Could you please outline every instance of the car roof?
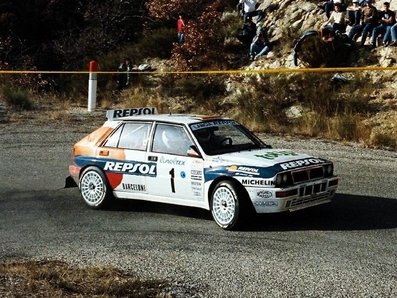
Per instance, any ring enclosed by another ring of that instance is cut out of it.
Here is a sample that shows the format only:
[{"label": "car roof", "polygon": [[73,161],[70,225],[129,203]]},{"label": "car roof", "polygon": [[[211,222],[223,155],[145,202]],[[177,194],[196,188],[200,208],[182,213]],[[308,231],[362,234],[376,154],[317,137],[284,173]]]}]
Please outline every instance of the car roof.
[{"label": "car roof", "polygon": [[218,115],[213,116],[207,115],[182,114],[181,114],[153,114],[149,115],[144,115],[134,116],[120,117],[116,119],[112,120],[107,120],[111,122],[130,121],[134,121],[141,120],[166,122],[178,124],[184,124],[186,125],[194,123],[206,121],[211,120],[222,120],[230,118],[225,118]]}]

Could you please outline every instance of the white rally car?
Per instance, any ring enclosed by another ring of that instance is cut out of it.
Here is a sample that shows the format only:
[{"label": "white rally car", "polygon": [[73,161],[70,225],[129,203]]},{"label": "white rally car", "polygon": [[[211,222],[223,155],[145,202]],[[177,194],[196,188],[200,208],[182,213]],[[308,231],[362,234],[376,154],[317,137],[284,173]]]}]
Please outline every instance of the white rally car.
[{"label": "white rally car", "polygon": [[69,168],[70,175],[79,187],[82,197],[87,205],[92,208],[101,208],[111,203],[114,198],[144,200],[210,209],[216,223],[225,230],[237,227],[251,212],[268,213],[292,211],[330,202],[336,191],[338,184],[338,177],[334,175],[333,163],[327,160],[287,150],[272,149],[237,121],[231,119],[213,116],[157,114],[155,107],[107,111],[108,120],[99,128],[75,144],[73,148],[73,163]]}]

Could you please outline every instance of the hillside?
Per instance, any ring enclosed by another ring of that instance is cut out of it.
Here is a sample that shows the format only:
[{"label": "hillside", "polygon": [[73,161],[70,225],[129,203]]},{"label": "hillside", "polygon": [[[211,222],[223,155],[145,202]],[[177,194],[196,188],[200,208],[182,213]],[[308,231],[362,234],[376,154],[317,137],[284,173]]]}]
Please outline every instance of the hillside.
[{"label": "hillside", "polygon": [[[317,6],[318,1],[300,1],[284,0],[278,1],[264,0],[260,7],[267,12],[263,26],[268,29],[270,41],[274,44],[273,50],[267,57],[247,65],[247,69],[279,68],[295,68],[293,61],[293,56],[292,43],[285,42],[283,37],[287,31],[292,38],[309,30],[320,30],[321,26],[326,18],[322,9]],[[394,141],[389,142],[394,145],[397,138],[397,79],[396,75],[397,59],[397,47],[385,47],[381,46],[371,50],[367,47],[355,50],[355,54],[356,60],[350,65],[344,66],[375,67],[393,67],[395,71],[371,71],[365,72],[368,82],[367,84],[374,87],[370,96],[370,103],[377,108],[375,112],[368,113],[366,119],[363,119],[361,123],[371,127],[370,138],[376,138],[376,135],[391,136]],[[374,1],[374,5],[379,10],[383,9],[383,1]],[[357,73],[346,73],[345,76],[349,78],[357,77]],[[391,2],[390,9],[397,11],[397,3]],[[360,92],[360,90],[354,90],[354,85],[351,89],[347,88],[347,92],[349,92],[353,95],[355,91]],[[244,83],[236,89],[243,88]],[[369,37],[366,43],[369,44]],[[300,64],[299,67],[305,67]]]},{"label": "hillside", "polygon": [[[367,46],[352,50],[352,58],[340,66],[361,67],[384,67],[393,68],[393,71],[364,71],[345,73],[330,73],[306,74],[284,73],[268,75],[242,72],[241,74],[228,76],[224,79],[227,93],[220,99],[208,100],[201,110],[222,113],[237,118],[256,130],[280,133],[294,133],[310,136],[317,136],[335,139],[360,142],[369,146],[397,148],[397,80],[395,67],[397,67],[397,47],[378,47],[374,50]],[[248,50],[240,52],[240,64],[238,68],[242,70],[257,70],[285,68],[306,68],[300,61],[298,66],[294,65],[294,44],[305,31],[319,30],[326,19],[323,10],[317,6],[318,1],[273,0],[264,0],[259,8],[265,11],[264,22],[256,24],[265,28],[272,46],[271,53],[252,62],[248,61]],[[181,112],[189,112],[195,104],[183,96],[173,100],[175,110]],[[232,19],[237,12],[233,11],[223,14],[223,20]],[[155,66],[164,72],[173,68],[161,63]],[[346,80],[341,82],[333,80],[335,74],[343,76]],[[383,1],[375,1],[376,8],[382,9]],[[240,42],[233,38],[227,41],[232,45]],[[397,3],[392,3],[391,8],[397,10]],[[128,90],[125,95],[128,99],[130,94]],[[338,56],[339,52],[332,55]]]}]

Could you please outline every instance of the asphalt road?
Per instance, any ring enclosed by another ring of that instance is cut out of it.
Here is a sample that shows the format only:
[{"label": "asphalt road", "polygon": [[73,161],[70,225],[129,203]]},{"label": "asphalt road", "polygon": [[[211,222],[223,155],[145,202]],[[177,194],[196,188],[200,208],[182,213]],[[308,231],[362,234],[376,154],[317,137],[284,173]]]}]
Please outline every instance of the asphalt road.
[{"label": "asphalt road", "polygon": [[184,297],[397,297],[397,152],[365,149],[358,146],[315,140],[283,139],[275,137],[261,136],[275,147],[291,148],[297,151],[310,153],[333,160],[337,174],[341,177],[339,190],[333,203],[292,213],[259,216],[246,230],[235,232],[222,231],[212,220],[209,212],[198,209],[135,201],[124,202],[107,211],[96,211],[86,208],[76,188],[63,189],[73,143],[90,131],[91,127],[78,128],[60,126],[20,125],[0,125],[0,261],[19,258],[60,260],[79,265],[109,265],[128,270],[144,278],[165,279],[180,288],[178,295]]}]

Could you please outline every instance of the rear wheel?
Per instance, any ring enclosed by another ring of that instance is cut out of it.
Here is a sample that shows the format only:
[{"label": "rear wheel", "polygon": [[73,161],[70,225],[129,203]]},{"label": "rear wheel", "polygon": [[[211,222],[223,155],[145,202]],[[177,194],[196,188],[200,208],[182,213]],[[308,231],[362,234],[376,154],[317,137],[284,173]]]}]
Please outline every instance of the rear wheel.
[{"label": "rear wheel", "polygon": [[211,198],[211,209],[212,215],[216,223],[222,228],[226,230],[230,230],[240,225],[242,221],[243,213],[241,209],[242,203],[246,198],[244,194],[240,189],[239,185],[235,182],[231,181],[222,181],[217,184],[212,193]]},{"label": "rear wheel", "polygon": [[103,208],[108,205],[111,198],[110,192],[106,177],[101,170],[96,167],[91,166],[85,169],[80,178],[79,185],[80,192],[82,197],[84,201],[90,208],[97,209]]}]

